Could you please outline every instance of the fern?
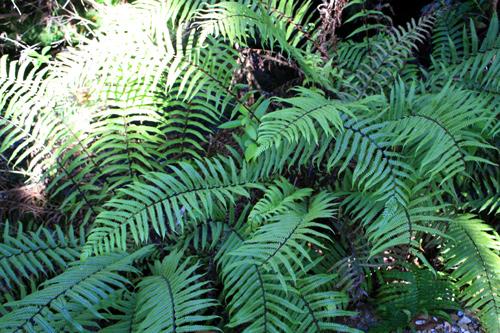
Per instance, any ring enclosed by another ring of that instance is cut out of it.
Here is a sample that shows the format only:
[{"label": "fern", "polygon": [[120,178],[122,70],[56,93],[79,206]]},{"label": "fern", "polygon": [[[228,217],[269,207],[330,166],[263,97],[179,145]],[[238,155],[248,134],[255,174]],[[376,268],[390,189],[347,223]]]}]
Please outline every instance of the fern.
[{"label": "fern", "polygon": [[93,305],[98,303],[116,288],[123,288],[129,281],[117,273],[118,271],[131,272],[139,272],[132,265],[135,260],[139,260],[151,253],[152,247],[148,246],[132,254],[122,253],[115,253],[104,256],[89,259],[85,264],[75,266],[69,269],[64,273],[45,282],[43,289],[31,294],[20,301],[8,303],[4,305],[15,310],[0,318],[0,327],[4,330],[19,332],[23,330],[34,330],[37,326],[51,332],[51,327],[65,326],[67,321],[78,330],[82,331],[82,326],[72,318],[80,311],[87,309],[93,311],[94,315],[101,319],[102,316],[93,309]]},{"label": "fern", "polygon": [[498,297],[499,283],[499,274],[498,269],[499,265],[498,248],[499,243],[498,234],[480,220],[470,215],[466,215],[454,220],[450,225],[449,234],[455,241],[449,242],[443,252],[445,256],[445,261],[448,267],[456,267],[451,276],[461,282],[456,285],[465,288],[462,297],[468,307],[479,310],[478,315],[481,319],[484,326],[487,330],[493,332],[500,328],[500,305]]},{"label": "fern", "polygon": [[432,315],[451,321],[451,317],[443,310],[459,310],[460,308],[454,300],[457,292],[452,282],[434,275],[432,271],[413,267],[406,271],[393,271],[387,270],[383,272],[383,277],[386,284],[380,287],[377,294],[377,312],[385,322],[375,325],[370,331],[386,332],[390,330],[400,329],[408,325],[411,319],[420,313],[424,312],[427,316]]},{"label": "fern", "polygon": [[49,273],[54,273],[58,270],[65,270],[68,264],[74,261],[78,256],[84,241],[83,236],[80,240],[76,239],[72,228],[64,234],[59,226],[56,226],[56,231],[52,232],[45,228],[40,228],[35,232],[30,232],[26,235],[23,231],[22,224],[19,224],[16,237],[11,236],[11,229],[8,220],[3,229],[3,241],[0,245],[2,255],[0,258],[0,275],[9,288],[12,287],[12,281],[19,285],[23,285],[22,280],[18,276],[29,279],[33,276],[37,279],[40,274],[49,275]]},{"label": "fern", "polygon": [[[184,331],[216,329],[217,328],[199,323],[216,317],[198,314],[217,303],[213,300],[200,298],[201,294],[205,294],[210,290],[202,288],[209,282],[199,282],[201,276],[193,274],[200,265],[189,265],[189,259],[181,264],[182,253],[171,252],[162,262],[156,262],[152,270],[153,276],[144,279],[138,284],[139,288],[136,319],[140,324],[136,330],[146,332],[171,331]],[[157,316],[159,311],[169,314]]]},{"label": "fern", "polygon": [[[252,180],[252,171],[244,167],[239,173],[232,159],[227,159],[226,165],[230,167],[230,172],[226,171],[220,161],[213,163],[208,160],[205,167],[201,162],[197,163],[200,173],[190,164],[179,164],[179,168],[172,166],[173,171],[181,178],[179,179],[167,174],[153,173],[145,175],[145,182],[136,182],[129,189],[125,188],[120,191],[125,198],[117,198],[108,203],[110,210],[99,215],[96,221],[96,226],[89,237],[81,255],[83,260],[93,253],[106,252],[118,245],[124,249],[128,248],[126,242],[129,227],[136,243],[142,242],[149,238],[149,218],[155,221],[153,228],[161,237],[165,237],[167,233],[167,224],[171,233],[182,232],[185,224],[185,218],[196,221],[212,218],[218,212],[223,212],[229,201],[236,195],[249,196],[248,192],[244,187],[260,187],[259,183]],[[183,206],[186,217],[180,212]],[[127,196],[136,200],[126,199]],[[138,187],[141,191],[135,192]],[[201,202],[200,206],[195,202]]]},{"label": "fern", "polygon": [[[375,330],[402,329],[421,311],[447,318],[443,310],[458,308],[453,298],[476,310],[488,332],[499,332],[497,220],[499,190],[498,167],[499,42],[500,31],[497,14],[493,14],[485,32],[477,28],[486,22],[474,12],[481,8],[467,0],[460,5],[431,4],[418,20],[395,28],[388,16],[364,1],[339,2],[316,13],[311,2],[246,0],[225,2],[140,0],[118,7],[95,6],[103,19],[91,36],[46,62],[13,62],[0,58],[0,156],[6,169],[0,172],[0,220],[9,209],[2,200],[30,196],[23,189],[6,187],[22,182],[21,173],[41,190],[30,206],[58,207],[61,219],[48,218],[43,226],[26,214],[17,221],[18,231],[5,222],[0,245],[1,331],[151,331],[297,332],[358,331],[341,324],[341,316],[352,316],[349,304],[375,295],[382,318],[390,307],[396,309],[394,325],[371,327]],[[259,76],[282,67],[290,69],[295,78],[272,92],[262,90]],[[353,26],[352,33],[335,35],[345,5],[344,22]],[[421,48],[431,56],[427,64],[417,53]],[[473,211],[481,213],[481,219],[470,216]]]}]

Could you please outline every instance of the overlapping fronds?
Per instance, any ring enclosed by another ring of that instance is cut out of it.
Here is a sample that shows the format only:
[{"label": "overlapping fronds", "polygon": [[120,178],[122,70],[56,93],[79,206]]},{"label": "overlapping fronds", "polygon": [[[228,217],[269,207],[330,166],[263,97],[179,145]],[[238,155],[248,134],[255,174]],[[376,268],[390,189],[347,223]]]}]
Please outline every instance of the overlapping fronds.
[{"label": "overlapping fronds", "polygon": [[[344,11],[355,30],[348,36],[331,36],[332,43],[316,44],[325,37],[323,28],[340,22],[314,22],[310,18],[341,18],[332,5],[319,7],[317,16],[311,3],[290,0],[190,1],[141,0],[123,6],[102,8],[101,25],[92,36],[42,64],[0,61],[0,157],[6,166],[5,177],[19,184],[18,175],[27,174],[43,188],[37,200],[59,206],[69,229],[47,223],[43,228],[28,220],[16,233],[7,223],[1,243],[0,270],[3,279],[0,330],[5,331],[188,331],[298,332],[357,331],[339,324],[349,302],[369,296],[380,283],[379,300],[381,315],[390,314],[393,325],[381,329],[402,329],[419,311],[446,316],[438,310],[455,308],[452,297],[477,310],[488,332],[500,332],[499,267],[499,240],[494,228],[462,212],[478,210],[496,224],[499,201],[498,142],[500,103],[500,26],[494,14],[486,32],[478,28],[483,19],[471,12],[476,8],[469,0],[463,6],[431,4],[417,21],[395,28],[382,6],[374,8],[362,0],[352,0]],[[287,92],[263,91],[261,79],[281,66],[291,69],[295,87]],[[430,62],[416,53],[421,44],[432,47]],[[13,200],[1,184],[0,199]],[[81,228],[77,241],[73,228]]]},{"label": "overlapping fronds", "polygon": [[[259,38],[262,45],[268,44],[272,50],[276,45],[282,52],[297,62],[300,69],[307,76],[313,78],[318,76],[311,66],[310,58],[302,49],[297,47],[304,39],[315,43],[302,23],[310,5],[310,1],[300,2],[286,1],[273,1],[269,2],[259,1],[254,2],[255,7],[236,2],[223,2],[213,5],[208,5],[206,9],[200,10],[198,16],[202,30],[200,38],[204,40],[208,35],[217,37],[221,35],[233,42],[247,44],[249,36],[253,39]],[[318,45],[317,49],[322,50]]]},{"label": "overlapping fronds", "polygon": [[427,39],[435,20],[434,14],[421,17],[417,22],[413,21],[405,27],[376,28],[383,32],[367,39],[360,43],[353,43],[349,40],[339,44],[337,69],[342,71],[342,75],[338,76],[336,80],[341,80],[339,89],[339,93],[349,98],[358,100],[373,95],[387,92],[387,87],[391,87],[400,75],[406,79],[415,77],[418,70],[411,63],[413,52]]},{"label": "overlapping fronds", "polygon": [[326,133],[333,137],[343,130],[343,124],[342,115],[347,115],[354,116],[352,109],[363,109],[363,105],[356,103],[355,105],[347,104],[334,100],[328,100],[319,92],[303,88],[297,88],[298,97],[285,99],[281,98],[276,99],[277,102],[291,105],[290,107],[286,107],[268,114],[262,117],[262,122],[259,127],[258,141],[259,147],[255,153],[256,157],[257,156],[272,145],[279,147],[282,140],[295,143],[304,140],[309,144],[319,144],[319,136],[317,127],[319,127]]},{"label": "overlapping fronds", "polygon": [[[232,48],[209,37],[202,43],[193,30],[182,25],[193,16],[193,7],[183,0],[166,3],[148,1],[125,7],[122,14],[133,13],[127,29],[117,22],[117,16],[106,17],[110,22],[90,40],[59,55],[59,61],[41,71],[24,74],[30,64],[26,63],[17,71],[14,62],[8,71],[6,57],[2,61],[2,76],[6,78],[4,88],[8,93],[2,96],[2,106],[8,99],[11,105],[2,117],[2,151],[15,145],[16,149],[10,154],[11,158],[17,157],[18,163],[28,156],[35,155],[30,161],[30,169],[37,165],[46,177],[62,170],[48,188],[54,190],[53,196],[65,196],[61,208],[75,216],[83,209],[86,222],[98,214],[102,203],[110,199],[116,189],[125,186],[144,173],[161,170],[172,161],[204,157],[206,135],[212,131],[218,119],[228,107],[239,109],[245,100],[238,97],[230,83],[237,56]],[[51,79],[42,80],[50,68]],[[184,8],[180,15],[170,15],[180,8]],[[151,15],[158,19],[152,24]],[[34,125],[35,114],[39,120]],[[20,77],[14,80],[16,71]]]},{"label": "overlapping fronds", "polygon": [[42,158],[48,155],[54,164],[54,157],[51,153],[51,146],[67,133],[58,122],[57,117],[48,112],[55,104],[53,97],[55,88],[52,75],[48,73],[48,68],[41,69],[36,67],[29,61],[24,62],[19,66],[17,60],[9,63],[7,54],[0,59],[0,108],[4,111],[0,115],[0,135],[3,139],[0,148],[0,154],[10,148],[10,159],[15,165],[19,164],[32,154],[38,156],[29,160],[29,166],[31,170]]},{"label": "overlapping fronds", "polygon": [[266,224],[271,217],[285,212],[293,208],[296,202],[304,201],[312,193],[312,189],[305,188],[303,189],[298,189],[291,184],[285,179],[275,181],[276,185],[272,185],[267,188],[262,198],[254,206],[250,212],[248,218],[250,231],[254,230],[262,224]]},{"label": "overlapping fronds", "polygon": [[189,259],[182,262],[183,253],[172,252],[160,262],[158,260],[152,268],[153,275],[142,280],[138,285],[139,290],[137,307],[136,322],[138,332],[177,332],[201,330],[218,330],[213,326],[204,324],[217,316],[209,315],[204,315],[204,311],[218,303],[214,299],[204,298],[209,290],[207,286],[208,281],[201,281],[202,275],[194,272],[201,266],[197,264],[191,264]]},{"label": "overlapping fronds", "polygon": [[334,323],[333,318],[340,315],[350,315],[340,305],[346,295],[342,293],[330,291],[334,275],[308,276],[304,273],[314,266],[305,244],[307,240],[316,246],[321,247],[320,239],[327,241],[322,234],[311,228],[325,227],[313,220],[333,216],[332,197],[326,193],[321,193],[284,214],[274,216],[268,220],[268,224],[259,227],[256,233],[245,240],[241,229],[232,231],[225,240],[216,257],[223,280],[228,310],[231,320],[227,327],[235,327],[249,323],[245,331],[262,330],[282,330],[288,328],[300,331],[310,332],[332,329],[344,332],[358,332],[356,330]]},{"label": "overlapping fronds", "polygon": [[[498,110],[500,85],[500,60],[497,55],[500,47],[500,31],[498,19],[496,12],[492,18],[485,36],[482,42],[477,34],[476,29],[472,20],[463,26],[462,34],[448,37],[451,44],[439,44],[441,51],[434,56],[431,71],[427,76],[426,85],[433,92],[440,91],[442,86],[451,81],[462,89],[476,93],[476,98],[484,101],[491,113],[489,120],[484,122],[481,129],[492,131],[497,135],[499,126],[495,119],[499,112]],[[446,58],[445,54],[451,54],[451,59]]]},{"label": "overlapping fronds", "polygon": [[380,255],[389,249],[403,246],[418,256],[420,244],[414,240],[415,235],[434,234],[446,238],[446,234],[435,227],[447,222],[447,218],[435,213],[439,209],[446,209],[447,205],[428,206],[432,201],[433,197],[418,197],[423,187],[418,186],[411,192],[411,199],[405,206],[399,205],[391,198],[387,202],[375,200],[373,196],[365,195],[355,192],[347,193],[341,204],[349,213],[350,217],[356,224],[351,227],[355,228],[358,223],[362,227],[366,235],[357,247],[368,253],[367,259]]},{"label": "overlapping fronds", "polygon": [[478,315],[483,325],[488,332],[495,332],[500,330],[500,258],[498,254],[500,243],[498,234],[490,227],[472,215],[457,216],[449,225],[448,235],[454,240],[449,242],[443,252],[445,261],[448,268],[454,268],[451,277],[457,280],[457,286],[465,289],[461,295],[462,300],[466,302],[466,306],[475,309],[479,309]]},{"label": "overlapping fronds", "polygon": [[7,220],[3,227],[3,233],[2,242],[0,245],[0,280],[10,288],[13,282],[19,285],[23,285],[23,278],[28,279],[37,278],[41,275],[47,276],[65,270],[69,263],[73,262],[78,256],[84,242],[84,234],[80,234],[80,239],[76,238],[72,228],[65,232],[57,225],[54,232],[42,227],[35,232],[23,232],[22,223],[17,230],[13,229]]},{"label": "overlapping fronds", "polygon": [[382,273],[385,284],[378,289],[376,301],[378,305],[377,312],[379,316],[383,319],[383,323],[376,324],[369,332],[386,332],[407,326],[413,317],[420,313],[424,313],[429,316],[436,316],[451,321],[449,314],[444,310],[460,310],[459,306],[455,300],[458,293],[456,286],[448,279],[437,276],[436,278],[435,273],[427,269],[414,267],[410,267],[407,271],[385,270]]},{"label": "overlapping fronds", "polygon": [[[307,240],[312,244],[318,247],[322,247],[320,241],[312,237],[322,238],[324,234],[312,228],[328,228],[317,222],[317,219],[324,218],[330,218],[334,215],[333,202],[332,204],[333,197],[326,192],[322,192],[302,204],[298,204],[294,205],[292,210],[289,210],[282,214],[274,216],[269,219],[269,223],[258,228],[254,235],[240,247],[231,253],[231,255],[240,256],[240,260],[225,268],[225,270],[233,270],[240,265],[261,267],[266,271],[280,272],[284,269],[294,282],[296,281],[295,273],[291,265],[296,264],[302,266],[299,254],[310,260],[303,248],[303,241]],[[285,282],[280,279],[283,284]]]},{"label": "overlapping fronds", "polygon": [[195,221],[205,220],[214,216],[216,212],[224,211],[229,202],[234,202],[237,196],[249,197],[248,189],[254,187],[261,187],[255,172],[244,164],[239,171],[233,160],[229,159],[197,161],[194,165],[187,163],[181,163],[177,166],[171,166],[172,174],[162,173],[151,173],[144,175],[144,180],[138,180],[131,185],[120,190],[121,196],[106,203],[107,210],[103,212],[97,217],[94,228],[89,235],[81,258],[86,258],[92,253],[101,253],[109,251],[116,246],[126,250],[129,233],[136,243],[145,241],[149,238],[150,226],[151,221],[155,232],[163,238],[169,233],[182,233],[184,226],[188,220]]},{"label": "overlapping fronds", "polygon": [[12,332],[17,332],[43,330],[49,332],[58,327],[65,327],[68,323],[75,329],[80,331],[84,328],[74,319],[78,313],[74,313],[75,310],[79,311],[88,310],[92,311],[99,319],[103,317],[92,308],[99,302],[113,292],[115,288],[123,288],[130,282],[117,272],[139,272],[132,264],[136,260],[142,259],[152,252],[152,246],[148,246],[130,254],[119,252],[112,253],[99,257],[89,258],[84,264],[76,265],[60,275],[45,282],[42,290],[32,293],[21,300],[5,304],[13,310],[6,315],[0,318],[0,329]]},{"label": "overlapping fronds", "polygon": [[122,289],[109,296],[109,301],[112,302],[111,306],[105,306],[106,309],[112,308],[116,311],[119,311],[119,314],[109,315],[107,317],[108,320],[114,320],[115,323],[99,330],[99,332],[108,333],[130,331],[133,329],[136,322],[137,292],[131,292],[125,289]]},{"label": "overlapping fronds", "polygon": [[348,300],[345,293],[332,290],[334,285],[332,282],[337,278],[332,274],[314,274],[316,275],[305,276],[298,280],[296,285],[289,283],[289,295],[292,295],[290,302],[298,309],[302,311],[294,313],[294,320],[297,324],[293,326],[294,331],[311,333],[321,331],[351,332],[353,333],[360,332],[359,330],[333,322],[332,319],[339,316],[351,316],[356,314],[356,312],[348,311],[343,310],[341,304]]}]

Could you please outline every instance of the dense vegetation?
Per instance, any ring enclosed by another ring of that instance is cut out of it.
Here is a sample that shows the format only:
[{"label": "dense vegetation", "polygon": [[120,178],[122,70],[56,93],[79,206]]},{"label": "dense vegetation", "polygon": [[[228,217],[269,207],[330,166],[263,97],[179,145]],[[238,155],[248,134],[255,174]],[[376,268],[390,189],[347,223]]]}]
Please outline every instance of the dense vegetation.
[{"label": "dense vegetation", "polygon": [[340,317],[352,315],[350,305],[364,298],[377,305],[381,321],[370,328],[375,333],[405,328],[417,314],[426,313],[449,320],[446,310],[468,307],[476,310],[487,332],[500,332],[500,238],[497,232],[500,197],[498,162],[500,95],[499,19],[490,1],[434,2],[423,9],[421,17],[405,26],[393,26],[385,6],[372,6],[362,0],[325,2],[317,8],[307,1],[279,0],[202,1],[190,0],[140,0],[115,7],[97,6],[101,25],[55,58],[38,52],[20,62],[0,58],[0,280],[0,331],[11,332],[190,332],[206,330],[230,332],[358,332],[340,323]]}]

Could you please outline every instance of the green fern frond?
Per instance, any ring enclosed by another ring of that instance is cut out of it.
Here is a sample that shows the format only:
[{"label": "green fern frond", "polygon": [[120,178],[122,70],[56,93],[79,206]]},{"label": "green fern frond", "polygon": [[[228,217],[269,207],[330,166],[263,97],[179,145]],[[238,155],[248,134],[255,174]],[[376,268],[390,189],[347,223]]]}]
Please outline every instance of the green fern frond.
[{"label": "green fern frond", "polygon": [[53,274],[58,270],[65,270],[69,263],[73,262],[78,256],[84,241],[84,234],[80,234],[81,239],[75,239],[74,232],[72,226],[65,234],[57,224],[54,233],[45,228],[41,227],[35,232],[24,233],[22,225],[20,223],[15,237],[11,236],[11,230],[8,220],[3,227],[3,235],[0,247],[0,280],[6,283],[9,288],[13,287],[10,283],[14,282],[21,286],[23,285],[22,278],[30,279],[39,277],[40,272],[47,276],[49,272]]},{"label": "green fern frond", "polygon": [[427,315],[433,315],[451,321],[451,317],[443,310],[461,310],[455,300],[458,292],[458,290],[450,280],[437,277],[429,270],[412,266],[406,271],[388,270],[384,270],[382,274],[385,283],[378,289],[377,298],[377,314],[382,318],[384,322],[379,324],[375,324],[370,330],[370,332],[386,332],[406,327],[415,316],[423,312]]},{"label": "green fern frond", "polygon": [[190,258],[181,263],[183,252],[173,252],[164,258],[162,262],[156,261],[152,269],[152,276],[144,278],[138,285],[137,322],[137,332],[163,332],[170,331],[174,332],[208,330],[219,330],[215,327],[205,323],[216,318],[217,316],[203,314],[208,308],[217,305],[217,301],[202,297],[210,290],[206,288],[208,281],[200,282],[202,275],[194,273],[201,266],[198,264],[190,265]]},{"label": "green fern frond", "polygon": [[288,210],[293,209],[294,204],[298,201],[303,201],[311,195],[312,189],[297,189],[285,179],[275,181],[276,186],[271,185],[266,190],[263,197],[255,204],[248,217],[250,231],[254,230],[262,224],[265,224],[272,216],[281,214]]},{"label": "green fern frond", "polygon": [[462,39],[454,43],[463,43],[463,52],[459,53],[453,52],[452,48],[447,49],[442,45],[442,53],[450,53],[454,55],[453,60],[449,61],[437,56],[433,59],[433,63],[427,76],[426,85],[431,91],[440,91],[442,85],[448,81],[452,81],[459,87],[467,91],[476,92],[476,100],[483,100],[487,105],[487,109],[491,112],[490,119],[482,125],[494,133],[498,133],[498,122],[494,120],[499,111],[495,111],[500,100],[499,94],[500,78],[499,72],[500,64],[500,60],[497,56],[500,45],[500,31],[497,12],[492,18],[486,35],[481,43],[477,34],[476,29],[471,21],[467,30],[464,26]]},{"label": "green fern frond", "polygon": [[[268,43],[272,49],[275,45],[280,47],[284,54],[288,54],[293,60],[297,62],[299,67],[307,77],[316,77],[315,72],[306,59],[306,53],[297,46],[304,37],[314,43],[309,33],[305,32],[300,23],[307,12],[307,8],[311,5],[309,0],[298,5],[289,0],[280,2],[277,8],[268,3],[258,1],[256,8],[235,2],[222,2],[215,5],[210,5],[205,9],[199,11],[198,16],[202,30],[200,39],[204,40],[208,35],[216,37],[220,35],[234,43],[247,44],[248,36],[255,40],[258,35],[262,43]],[[318,46],[319,51],[323,50]]]},{"label": "green fern frond", "polygon": [[[115,320],[117,321],[113,324],[100,329],[99,332],[105,333],[122,332],[128,331],[130,332],[137,320],[136,311],[137,313],[137,293],[122,289],[117,291],[114,295],[110,295],[109,301],[104,308],[109,309],[113,309],[113,314],[107,313],[105,316],[107,320]],[[121,314],[116,314],[117,311]]]},{"label": "green fern frond", "polygon": [[419,196],[420,189],[417,187],[412,194],[411,199],[405,206],[399,204],[392,198],[385,202],[376,200],[375,197],[354,192],[346,195],[341,204],[352,216],[353,221],[360,222],[366,236],[366,248],[370,244],[367,250],[369,254],[368,259],[376,256],[391,248],[402,246],[407,246],[409,251],[418,254],[420,245],[416,241],[412,239],[416,234],[424,234],[426,233],[438,235],[444,238],[449,237],[435,226],[441,225],[447,222],[447,218],[435,213],[438,209],[446,209],[448,205],[443,205],[427,206],[432,198]]},{"label": "green fern frond", "polygon": [[282,103],[291,104],[292,107],[285,108],[268,114],[264,116],[258,130],[258,141],[259,147],[255,154],[257,156],[272,145],[280,146],[281,141],[285,139],[291,142],[298,142],[303,137],[308,144],[314,143],[318,145],[319,137],[316,127],[318,126],[325,132],[333,137],[337,136],[336,132],[341,132],[343,124],[342,115],[349,115],[354,117],[353,111],[362,110],[366,107],[361,103],[349,104],[334,100],[328,100],[319,92],[309,89],[297,87],[296,90],[300,96],[287,99],[277,98],[276,101]]},{"label": "green fern frond", "polygon": [[224,207],[237,196],[249,197],[248,188],[256,187],[262,188],[256,177],[255,171],[243,163],[239,171],[233,160],[229,159],[196,161],[197,168],[188,163],[179,163],[178,167],[171,166],[174,175],[159,173],[151,173],[144,175],[144,180],[135,182],[131,185],[119,191],[122,196],[107,203],[108,210],[103,212],[97,217],[94,228],[88,237],[87,242],[82,252],[82,258],[88,257],[92,252],[97,253],[109,252],[116,246],[125,249],[129,232],[137,244],[148,239],[151,221],[155,232],[163,238],[168,231],[173,233],[182,232],[187,219],[198,221],[210,218],[214,212]]},{"label": "green fern frond", "polygon": [[[358,330],[334,323],[335,317],[351,315],[354,313],[343,310],[342,302],[346,299],[346,295],[338,292],[332,292],[334,275],[323,275],[305,276],[305,272],[316,265],[317,261],[302,266],[304,261],[308,262],[309,254],[301,255],[297,262],[291,263],[296,274],[296,280],[288,276],[286,269],[270,274],[261,265],[242,259],[240,255],[226,255],[237,253],[244,245],[242,237],[237,230],[233,230],[222,245],[216,259],[221,270],[227,303],[227,310],[231,319],[227,327],[246,327],[244,332],[263,331],[281,331],[290,329],[296,331],[312,332],[333,330],[343,332],[359,332]],[[277,278],[276,273],[282,274],[282,278]]]},{"label": "green fern frond", "polygon": [[[117,272],[139,272],[133,265],[134,261],[144,258],[152,252],[153,246],[147,246],[130,255],[123,252],[111,253],[105,256],[90,258],[83,264],[76,265],[60,275],[45,282],[43,289],[29,295],[22,300],[8,303],[4,306],[13,309],[10,313],[0,318],[0,329],[12,332],[21,332],[25,330],[31,331],[43,329],[49,332],[52,331],[51,327],[64,326],[69,322],[71,326],[80,331],[84,328],[74,320],[76,314],[72,311],[76,309],[81,310],[86,309],[91,311],[99,318],[103,317],[94,310],[93,306],[98,303],[116,288],[123,288],[130,282]],[[75,302],[76,306],[70,304]]]},{"label": "green fern frond", "polygon": [[489,332],[496,332],[500,330],[500,258],[498,254],[500,247],[498,235],[487,225],[472,215],[464,215],[456,218],[450,223],[448,234],[455,241],[450,241],[443,250],[443,254],[447,267],[453,270],[451,277],[457,280],[457,286],[464,289],[461,296],[462,300],[467,302],[465,306],[479,310],[478,314],[484,328]]},{"label": "green fern frond", "polygon": [[310,258],[303,248],[303,241],[308,240],[312,245],[322,248],[321,243],[312,236],[320,238],[325,237],[319,232],[312,228],[328,229],[329,228],[314,221],[320,218],[329,218],[333,216],[334,212],[332,200],[332,196],[326,192],[323,192],[309,199],[309,202],[301,204],[297,203],[292,206],[292,209],[280,215],[270,218],[268,224],[260,226],[255,234],[240,247],[229,254],[240,257],[240,260],[225,268],[227,270],[235,269],[235,266],[240,265],[261,267],[266,271],[272,271],[277,272],[283,285],[285,291],[287,286],[281,276],[281,270],[280,266],[284,266],[284,269],[294,282],[296,282],[295,272],[291,265],[296,264],[303,268],[301,261],[297,255],[300,254],[310,261]]},{"label": "green fern frond", "polygon": [[[435,21],[434,13],[420,18],[418,22],[413,21],[408,24],[407,28],[397,27],[386,28],[384,32],[368,39],[361,43],[344,42],[339,44],[338,59],[339,64],[338,68],[342,70],[343,75],[337,79],[342,81],[340,91],[351,99],[360,100],[365,97],[387,92],[385,87],[391,87],[393,83],[400,76],[410,78],[416,76],[417,70],[407,63],[412,54],[413,50],[417,49],[419,43],[423,43],[427,39]],[[349,79],[345,77],[353,75]]]},{"label": "green fern frond", "polygon": [[306,276],[298,280],[296,285],[290,286],[289,295],[294,306],[303,311],[294,313],[294,318],[295,325],[291,326],[294,331],[299,332],[325,332],[329,331],[342,332],[349,332],[356,333],[361,331],[353,328],[333,322],[332,319],[338,316],[349,316],[356,315],[356,312],[348,311],[343,310],[342,303],[348,301],[347,295],[341,292],[333,291],[333,281],[336,277],[332,274],[317,274],[310,276]]}]

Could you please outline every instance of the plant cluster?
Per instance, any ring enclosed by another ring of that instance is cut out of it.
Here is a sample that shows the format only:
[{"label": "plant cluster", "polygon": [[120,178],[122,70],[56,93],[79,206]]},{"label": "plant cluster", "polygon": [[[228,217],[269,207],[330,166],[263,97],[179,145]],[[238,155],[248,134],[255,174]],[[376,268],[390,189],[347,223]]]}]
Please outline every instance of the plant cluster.
[{"label": "plant cluster", "polygon": [[[497,219],[500,200],[498,150],[500,99],[500,27],[495,11],[489,19],[479,15],[487,4],[476,0],[453,4],[436,1],[426,7],[418,21],[395,27],[381,8],[371,7],[361,0],[324,2],[317,8],[308,1],[278,0],[201,1],[195,0],[138,0],[131,4],[113,7],[97,6],[102,24],[88,40],[51,58],[41,54],[23,63],[0,58],[0,177],[6,180],[0,189],[1,239],[0,248],[1,332],[190,332],[206,330],[230,332],[360,332],[341,323],[340,317],[354,315],[348,305],[370,296],[383,320],[370,330],[384,332],[404,328],[421,312],[448,319],[446,311],[463,305],[476,310],[487,332],[500,332],[500,242]],[[273,71],[291,73],[292,79],[279,86],[265,85],[261,78]],[[344,23],[355,27],[348,36],[339,37],[336,30]],[[17,187],[20,173],[27,183]],[[427,59],[417,50],[429,49]]]},{"label": "plant cluster", "polygon": [[90,35],[93,27],[95,28],[99,22],[101,16],[90,6],[94,2],[110,5],[117,5],[120,0],[88,0],[84,1],[50,0],[43,1],[33,0],[6,0],[0,3],[0,54],[9,54],[18,56],[21,49],[20,59],[24,57],[23,53],[28,53],[44,47],[52,47],[55,54],[67,46],[78,42],[80,35]]}]

